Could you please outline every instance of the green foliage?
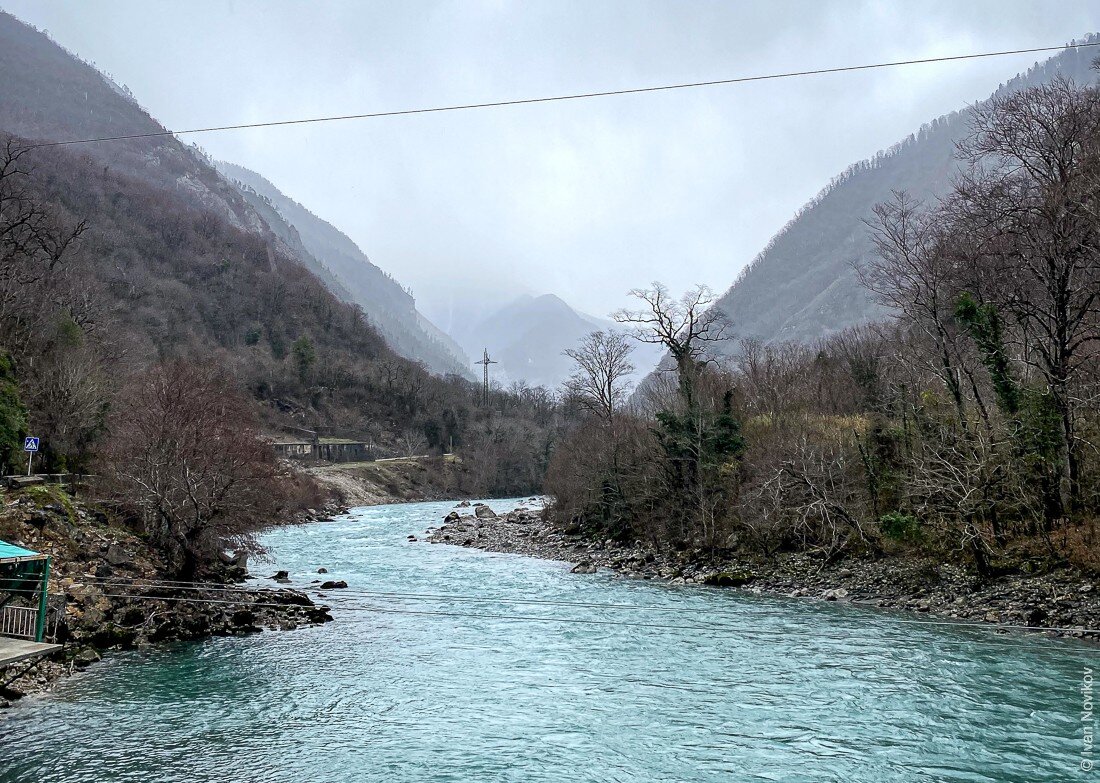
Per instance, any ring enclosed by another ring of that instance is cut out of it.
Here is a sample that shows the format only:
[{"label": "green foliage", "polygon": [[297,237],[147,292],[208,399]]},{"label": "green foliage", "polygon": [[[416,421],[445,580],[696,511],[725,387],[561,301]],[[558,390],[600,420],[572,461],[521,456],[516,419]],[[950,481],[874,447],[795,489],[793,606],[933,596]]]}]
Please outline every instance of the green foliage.
[{"label": "green foliage", "polygon": [[258,344],[261,338],[262,334],[260,327],[254,326],[247,330],[244,336],[244,343],[248,346],[254,346]]},{"label": "green foliage", "polygon": [[914,516],[894,511],[881,516],[879,521],[882,534],[892,540],[910,543],[917,543],[923,539],[923,532],[919,521]]},{"label": "green foliage", "polygon": [[27,411],[21,400],[13,366],[9,357],[3,354],[0,358],[0,459],[5,467],[5,472],[12,472],[22,454],[22,439],[25,434],[27,425]]},{"label": "green foliage", "polygon": [[1060,413],[1052,394],[1028,389],[1023,392],[1019,416],[1019,438],[1023,445],[1025,453],[1029,453],[1034,459],[1050,462],[1061,462],[1062,440]]},{"label": "green foliage", "polygon": [[1054,397],[1048,392],[1025,390],[1016,423],[1017,455],[1028,477],[1039,485],[1044,504],[1044,516],[1049,520],[1062,516],[1064,510],[1060,499],[1059,484],[1065,461],[1060,415]]},{"label": "green foliage", "polygon": [[80,326],[67,314],[62,314],[55,325],[55,340],[59,348],[74,348],[80,345],[84,340],[84,333]]},{"label": "green foliage", "polygon": [[904,436],[901,430],[884,426],[885,422],[876,417],[872,426],[864,437],[856,436],[856,445],[859,453],[873,512],[877,513],[880,508],[889,506],[895,502],[898,492],[898,469],[900,461],[899,446]]},{"label": "green foliage", "polygon": [[745,442],[741,434],[740,422],[733,416],[731,409],[732,395],[727,391],[722,409],[717,415],[699,411],[680,414],[670,411],[661,411],[656,414],[657,424],[656,435],[667,457],[674,463],[690,462],[701,469],[720,466],[741,455],[745,447]]},{"label": "green foliage", "polygon": [[306,382],[310,374],[316,363],[316,352],[313,344],[309,337],[303,335],[292,344],[291,351],[300,381]]},{"label": "green foliage", "polygon": [[1001,409],[1010,415],[1016,414],[1020,405],[1020,389],[1011,372],[1004,344],[1000,319],[993,304],[979,304],[969,292],[963,292],[956,302],[955,317],[975,342],[981,355],[983,364],[989,373]]},{"label": "green foliage", "polygon": [[704,579],[704,583],[711,586],[730,587],[739,587],[750,583],[754,580],[755,576],[752,571],[745,569],[739,569],[731,571],[724,571],[708,574]]},{"label": "green foliage", "polygon": [[1034,482],[1039,488],[1044,508],[1044,517],[1049,521],[1061,516],[1063,512],[1059,483],[1065,460],[1062,424],[1057,402],[1051,392],[1022,387],[1013,376],[1004,344],[1000,319],[993,305],[977,303],[969,293],[963,292],[956,301],[956,317],[975,342],[991,379],[999,406],[1013,424],[1013,447],[1027,481]]}]

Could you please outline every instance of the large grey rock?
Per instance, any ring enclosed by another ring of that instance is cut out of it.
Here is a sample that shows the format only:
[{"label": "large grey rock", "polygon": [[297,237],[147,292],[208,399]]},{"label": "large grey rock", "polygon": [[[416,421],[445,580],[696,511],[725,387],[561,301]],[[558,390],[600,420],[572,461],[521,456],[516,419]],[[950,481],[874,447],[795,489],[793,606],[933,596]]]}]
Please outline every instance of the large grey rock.
[{"label": "large grey rock", "polygon": [[475,516],[482,519],[492,519],[497,517],[497,515],[488,505],[478,505],[475,509]]},{"label": "large grey rock", "polygon": [[112,542],[107,549],[106,560],[111,566],[119,566],[128,565],[133,562],[131,557],[120,545]]},{"label": "large grey rock", "polygon": [[94,649],[89,647],[83,649],[73,658],[73,662],[76,667],[81,669],[101,660],[101,655]]}]

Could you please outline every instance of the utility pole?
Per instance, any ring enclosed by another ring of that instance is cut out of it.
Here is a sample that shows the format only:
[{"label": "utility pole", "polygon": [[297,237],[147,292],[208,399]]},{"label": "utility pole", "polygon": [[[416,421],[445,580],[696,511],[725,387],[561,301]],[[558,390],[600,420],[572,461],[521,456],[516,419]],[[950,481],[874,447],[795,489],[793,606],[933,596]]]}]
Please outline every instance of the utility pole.
[{"label": "utility pole", "polygon": [[483,352],[483,359],[475,363],[483,366],[483,406],[489,408],[489,365],[497,362],[490,359],[486,347]]}]

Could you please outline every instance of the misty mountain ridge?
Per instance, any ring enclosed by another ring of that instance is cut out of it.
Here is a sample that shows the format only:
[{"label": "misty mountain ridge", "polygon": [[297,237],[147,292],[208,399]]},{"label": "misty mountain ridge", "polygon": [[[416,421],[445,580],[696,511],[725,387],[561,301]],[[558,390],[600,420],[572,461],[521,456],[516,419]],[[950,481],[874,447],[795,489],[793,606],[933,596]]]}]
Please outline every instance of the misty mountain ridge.
[{"label": "misty mountain ridge", "polygon": [[[163,135],[110,143],[73,145],[72,151],[103,161],[109,170],[172,192],[197,208],[210,211],[235,228],[261,236],[271,244],[274,256],[289,257],[316,275],[326,287],[342,301],[361,307],[369,320],[399,355],[422,363],[431,371],[473,377],[458,346],[417,312],[414,301],[398,282],[374,265],[348,237],[291,200],[258,174],[232,164],[232,179],[246,182],[248,189],[236,185],[198,146],[182,144],[172,136]],[[0,84],[0,129],[23,138],[49,141],[161,133],[165,130],[142,106],[132,92],[34,28],[0,12],[0,62],[8,66]]]},{"label": "misty mountain ridge", "polygon": [[351,238],[281,191],[265,177],[244,167],[224,161],[214,161],[215,167],[237,187],[245,198],[266,220],[287,244],[295,248],[305,264],[342,300],[360,306],[370,321],[385,337],[394,351],[408,358],[422,362],[436,373],[454,373],[472,378],[469,362],[459,345],[418,311],[413,296],[392,276],[375,265]]},{"label": "misty mountain ridge", "polygon": [[[936,118],[905,139],[870,158],[854,164],[832,180],[779,231],[741,273],[715,304],[727,315],[738,338],[755,338],[767,342],[812,341],[860,324],[881,320],[888,315],[858,280],[857,269],[875,252],[868,226],[874,205],[890,200],[894,191],[904,191],[927,203],[947,193],[960,162],[955,158],[956,144],[967,134],[969,110],[961,110]],[[1098,75],[1091,67],[1096,54],[1092,49],[1067,49],[999,87],[994,97],[1047,82],[1060,75],[1081,83],[1095,81]],[[737,342],[731,341],[718,350],[736,354]],[[1095,42],[1098,36],[1090,35],[1085,42]]]},{"label": "misty mountain ridge", "polygon": [[[613,321],[584,313],[575,309],[556,294],[524,294],[479,320],[456,324],[454,328],[455,337],[471,356],[480,357],[483,350],[488,350],[491,359],[500,363],[490,367],[491,377],[504,385],[521,380],[533,386],[558,387],[573,373],[574,363],[563,351],[576,347],[583,337],[594,331],[626,331]],[[660,350],[648,344],[636,343],[632,361],[638,369],[629,380],[636,383],[660,357]]]},{"label": "misty mountain ridge", "polygon": [[[93,306],[96,343],[78,342],[72,351],[111,350],[136,367],[175,358],[214,363],[229,372],[260,403],[268,426],[327,426],[389,442],[408,425],[413,392],[399,398],[402,389],[465,397],[466,388],[447,379],[430,378],[426,369],[394,350],[395,339],[380,330],[382,307],[365,318],[356,293],[310,250],[312,224],[304,232],[284,219],[273,203],[230,183],[198,147],[186,145],[164,130],[127,91],[10,14],[0,13],[0,130],[18,148],[47,142],[141,135],[112,142],[37,146],[20,161],[32,175],[19,181],[25,195],[66,226],[86,220],[86,229],[64,265]],[[446,344],[419,315],[400,286],[375,269],[396,302],[408,303],[402,323],[417,325],[423,345]],[[439,352],[446,369],[472,376],[465,363]],[[387,384],[373,383],[384,372]],[[429,367],[430,356],[416,355]]]}]

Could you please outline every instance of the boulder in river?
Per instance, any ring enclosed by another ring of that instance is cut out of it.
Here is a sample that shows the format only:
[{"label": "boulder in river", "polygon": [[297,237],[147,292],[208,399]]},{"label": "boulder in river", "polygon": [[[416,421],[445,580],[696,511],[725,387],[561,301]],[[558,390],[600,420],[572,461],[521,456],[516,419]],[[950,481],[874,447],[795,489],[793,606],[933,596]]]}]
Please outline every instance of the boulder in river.
[{"label": "boulder in river", "polygon": [[704,579],[704,583],[712,586],[733,587],[737,587],[745,585],[751,582],[754,578],[753,572],[746,570],[736,570],[734,571],[724,571],[708,574]]},{"label": "boulder in river", "polygon": [[342,580],[334,581],[330,581],[323,582],[320,589],[324,590],[335,589],[343,589],[348,587],[347,581]]},{"label": "boulder in river", "polygon": [[322,568],[318,568],[317,573],[320,574],[327,574],[328,572],[327,568],[321,567]]},{"label": "boulder in river", "polygon": [[497,514],[488,506],[483,504],[481,505],[477,505],[475,509],[475,515],[481,519],[492,519],[497,517]]},{"label": "boulder in river", "polygon": [[73,664],[78,668],[82,669],[92,664],[101,660],[100,654],[94,649],[90,647],[86,647],[77,654],[73,659]]},{"label": "boulder in river", "polygon": [[570,572],[576,574],[590,574],[598,572],[598,567],[589,561],[582,561],[573,567]]},{"label": "boulder in river", "polygon": [[444,522],[447,523],[452,523],[458,521],[460,518],[460,514],[456,511],[452,511],[445,517]]},{"label": "boulder in river", "polygon": [[285,570],[280,570],[273,574],[270,578],[277,581],[289,578],[289,573]]}]

